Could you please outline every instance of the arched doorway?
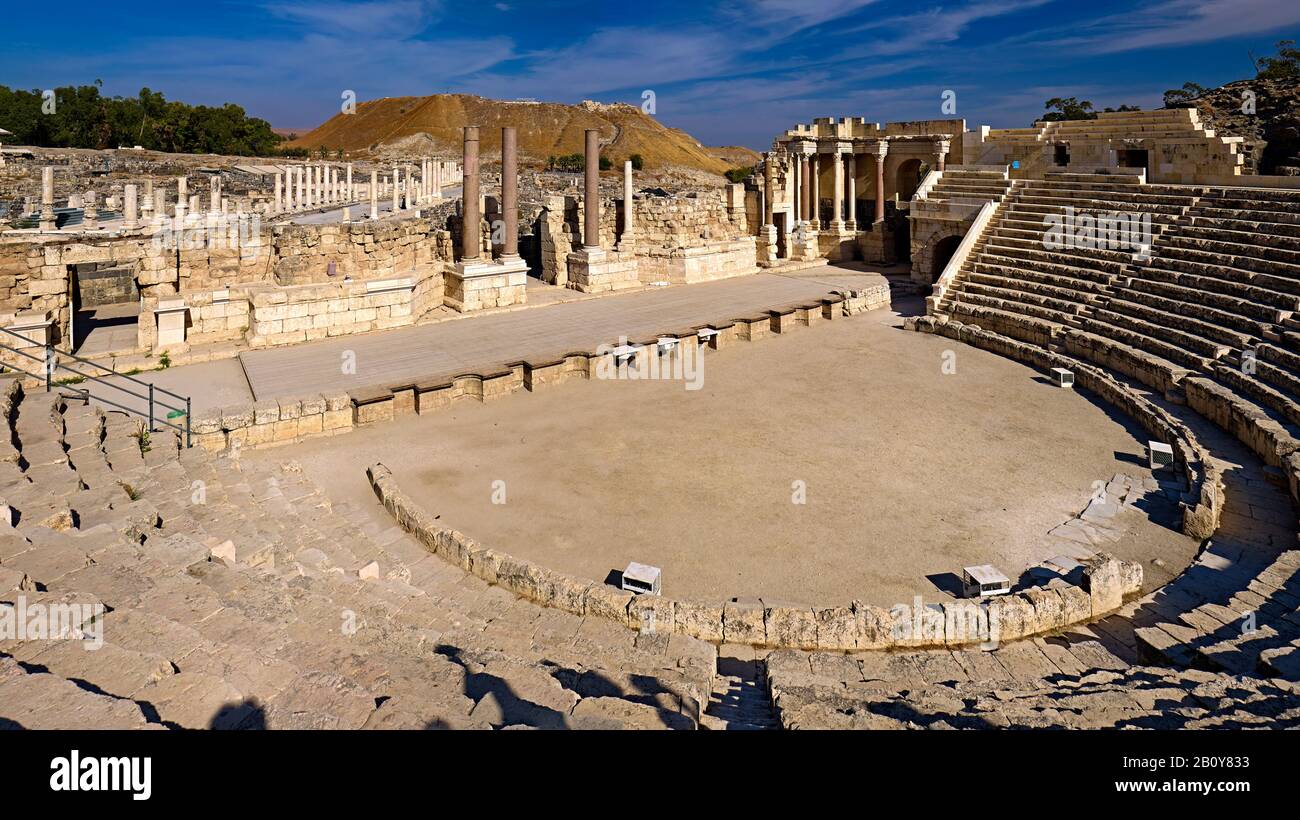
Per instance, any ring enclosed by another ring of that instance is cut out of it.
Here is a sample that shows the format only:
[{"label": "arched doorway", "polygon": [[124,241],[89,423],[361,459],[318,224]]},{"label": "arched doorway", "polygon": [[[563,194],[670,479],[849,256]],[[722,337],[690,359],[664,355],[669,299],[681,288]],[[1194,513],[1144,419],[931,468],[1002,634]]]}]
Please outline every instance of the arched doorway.
[{"label": "arched doorway", "polygon": [[895,173],[895,187],[900,201],[910,200],[920,185],[922,169],[922,163],[920,159],[913,158],[902,161],[898,166]]},{"label": "arched doorway", "polygon": [[931,283],[936,282],[954,255],[962,241],[962,235],[951,235],[941,239],[935,244],[932,256],[933,261],[931,275]]}]

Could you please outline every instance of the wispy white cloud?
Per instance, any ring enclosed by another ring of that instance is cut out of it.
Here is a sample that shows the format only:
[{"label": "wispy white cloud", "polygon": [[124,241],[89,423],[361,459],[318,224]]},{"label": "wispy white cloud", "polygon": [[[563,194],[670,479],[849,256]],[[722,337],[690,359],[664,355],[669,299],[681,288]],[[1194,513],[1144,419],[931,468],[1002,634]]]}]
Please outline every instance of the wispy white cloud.
[{"label": "wispy white cloud", "polygon": [[1142,49],[1192,45],[1285,30],[1300,24],[1300,4],[1292,0],[1162,0],[1151,5],[1118,15],[1105,16],[1081,27],[1081,34],[1051,40],[1045,44],[1051,47],[1079,48],[1097,54],[1115,53]]},{"label": "wispy white cloud", "polygon": [[417,33],[435,19],[441,10],[441,3],[436,0],[368,0],[364,2],[348,2],[344,0],[287,0],[265,4],[266,10],[276,17],[304,25],[312,29],[339,34],[368,34],[387,33],[407,35]]},{"label": "wispy white cloud", "polygon": [[889,38],[872,41],[866,48],[874,55],[906,54],[920,48],[931,47],[958,42],[971,25],[980,21],[1028,10],[1048,4],[1051,0],[986,0],[956,7],[934,7],[909,14],[879,18],[853,27],[850,31],[854,33],[875,30],[889,31]]},{"label": "wispy white cloud", "polygon": [[748,0],[742,13],[751,23],[761,26],[775,26],[788,35],[792,35],[807,28],[842,18],[877,2],[877,0]]}]

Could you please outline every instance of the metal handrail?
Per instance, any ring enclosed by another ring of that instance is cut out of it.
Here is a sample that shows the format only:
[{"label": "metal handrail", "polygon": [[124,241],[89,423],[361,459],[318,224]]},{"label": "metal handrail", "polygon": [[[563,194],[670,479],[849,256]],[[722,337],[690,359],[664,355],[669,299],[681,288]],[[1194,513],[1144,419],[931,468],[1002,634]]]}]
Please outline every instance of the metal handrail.
[{"label": "metal handrail", "polygon": [[[82,378],[91,380],[148,402],[148,414],[101,396],[93,397],[98,401],[128,413],[148,419],[148,429],[152,431],[158,424],[184,434],[186,448],[192,446],[191,425],[191,398],[159,387],[152,383],[115,370],[107,366],[65,351],[58,350],[50,343],[41,344],[7,328],[0,327],[0,331],[23,340],[31,347],[44,347],[44,357],[39,357],[19,348],[0,342],[0,347],[42,364],[47,393],[54,388],[53,371],[59,368]],[[114,377],[130,381],[147,388],[147,393],[138,393],[118,384],[106,380],[106,376],[82,372],[58,360],[56,353],[80,363],[96,367]],[[184,428],[165,419],[157,419],[157,407],[176,413],[184,412],[185,417]],[[156,393],[160,393],[185,403],[183,407],[172,405],[158,398]],[[60,388],[67,388],[85,396],[87,400],[92,397],[89,390],[60,384]]]}]

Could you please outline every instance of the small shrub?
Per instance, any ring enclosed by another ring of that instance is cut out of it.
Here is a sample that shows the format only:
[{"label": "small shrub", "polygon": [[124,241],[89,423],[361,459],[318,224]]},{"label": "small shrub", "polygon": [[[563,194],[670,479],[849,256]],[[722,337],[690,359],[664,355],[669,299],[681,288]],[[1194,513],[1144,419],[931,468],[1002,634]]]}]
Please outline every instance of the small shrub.
[{"label": "small shrub", "polygon": [[754,166],[746,167],[732,168],[725,172],[726,178],[733,183],[742,183],[754,172]]}]

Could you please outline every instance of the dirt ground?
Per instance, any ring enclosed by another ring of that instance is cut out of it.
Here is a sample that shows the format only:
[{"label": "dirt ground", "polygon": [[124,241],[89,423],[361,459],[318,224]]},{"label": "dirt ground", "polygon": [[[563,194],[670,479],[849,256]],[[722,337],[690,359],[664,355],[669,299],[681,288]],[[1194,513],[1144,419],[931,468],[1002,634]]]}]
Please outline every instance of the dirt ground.
[{"label": "dirt ground", "polygon": [[[363,476],[366,466],[380,460],[393,470],[403,489],[442,521],[485,544],[576,575],[602,581],[632,560],[662,567],[664,594],[711,601],[738,597],[826,605],[858,600],[881,605],[948,598],[946,582],[965,565],[992,563],[1015,580],[1024,569],[1062,552],[1047,532],[1084,510],[1097,482],[1119,473],[1147,477],[1142,430],[1084,393],[1058,389],[1030,368],[943,338],[904,331],[898,313],[883,310],[707,354],[701,390],[687,390],[682,382],[585,381],[363,429],[343,436],[246,454],[244,458],[297,462],[336,499],[368,499],[370,514],[383,517]],[[1146,565],[1148,586],[1159,585],[1188,564],[1198,545],[1136,509],[1116,518],[1125,535],[1103,548]]]}]

